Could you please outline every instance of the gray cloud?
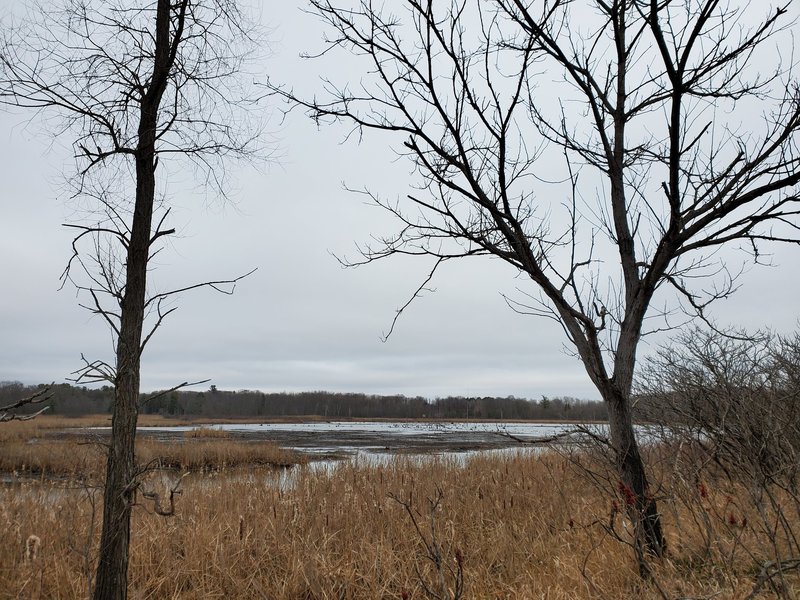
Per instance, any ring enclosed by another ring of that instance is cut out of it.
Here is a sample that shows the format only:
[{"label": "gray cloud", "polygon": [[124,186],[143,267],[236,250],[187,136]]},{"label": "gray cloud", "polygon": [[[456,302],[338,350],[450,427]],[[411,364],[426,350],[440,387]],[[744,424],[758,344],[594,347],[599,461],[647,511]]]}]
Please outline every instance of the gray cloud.
[{"label": "gray cloud", "polygon": [[[562,351],[565,339],[557,323],[516,314],[506,307],[500,293],[514,294],[517,286],[525,286],[509,268],[494,261],[466,261],[446,267],[433,285],[438,291],[426,294],[408,309],[388,343],[379,341],[395,313],[425,276],[430,265],[422,261],[396,260],[352,270],[342,268],[330,253],[356,257],[354,244],[395,229],[387,215],[342,188],[342,181],[355,188],[368,187],[389,197],[404,197],[413,181],[408,167],[379,136],[341,145],[346,130],[334,127],[319,130],[300,113],[292,113],[282,125],[273,120],[273,130],[281,142],[281,159],[261,169],[230,167],[238,188],[230,204],[200,194],[188,176],[175,165],[169,194],[179,235],[159,257],[152,283],[159,291],[204,280],[231,277],[259,267],[229,298],[204,290],[183,294],[176,304],[180,307],[148,348],[143,363],[143,388],[162,388],[187,380],[211,378],[218,387],[293,391],[316,389],[435,396],[458,394],[534,396],[560,394],[597,397],[577,359]],[[75,205],[58,186],[59,173],[69,170],[68,140],[52,141],[18,125],[24,117],[0,113],[0,162],[3,180],[0,190],[0,380],[19,379],[29,383],[63,379],[80,366],[80,355],[111,360],[110,336],[102,322],[77,308],[74,289],[56,290],[69,253],[69,233],[60,225],[71,216]],[[776,269],[755,269],[744,277],[742,292],[716,309],[720,322],[788,330],[796,327],[798,283],[795,273],[796,249],[776,249]],[[316,67],[297,60],[298,51],[315,39],[316,20],[298,11],[296,3],[279,3],[267,16],[275,27],[274,55],[264,67],[273,77],[312,90],[317,84]]]}]

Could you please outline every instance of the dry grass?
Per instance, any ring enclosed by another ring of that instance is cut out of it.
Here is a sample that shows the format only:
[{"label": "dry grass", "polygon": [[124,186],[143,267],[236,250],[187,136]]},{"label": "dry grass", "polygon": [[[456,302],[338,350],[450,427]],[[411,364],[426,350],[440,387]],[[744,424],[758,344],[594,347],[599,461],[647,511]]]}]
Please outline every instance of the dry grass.
[{"label": "dry grass", "polygon": [[[105,437],[95,434],[61,436],[53,435],[49,427],[42,428],[31,422],[12,422],[8,428],[0,427],[0,473],[48,478],[71,478],[91,483],[96,482],[105,471]],[[227,435],[208,434],[212,429],[205,429],[198,435],[187,435],[184,439],[169,443],[141,436],[135,445],[139,464],[179,470],[221,470],[244,466],[285,467],[306,461],[303,456],[268,442],[256,442],[231,439]]]},{"label": "dry grass", "polygon": [[[762,563],[774,555],[766,531],[775,519],[758,508],[744,487],[722,479],[697,481],[680,476],[670,451],[648,453],[669,538],[669,557],[652,565],[654,581],[642,582],[631,549],[613,535],[629,541],[629,523],[618,511],[621,500],[614,497],[614,476],[584,455],[565,457],[557,454],[481,455],[466,461],[401,457],[382,467],[346,462],[329,471],[309,465],[277,470],[272,467],[297,462],[297,455],[269,444],[237,441],[200,427],[173,444],[142,438],[136,443],[139,462],[152,468],[141,482],[144,490],[162,493],[182,482],[174,517],[156,516],[153,503],[140,495],[134,514],[130,580],[131,598],[222,598],[325,599],[426,598],[425,586],[438,587],[441,579],[425,545],[435,540],[441,553],[444,585],[453,588],[460,556],[466,585],[465,598],[554,599],[745,598],[752,589]],[[103,447],[76,436],[53,437],[56,422],[34,421],[0,427],[0,471],[42,475],[41,479],[18,478],[0,488],[0,598],[86,598],[95,564],[100,518]],[[800,594],[797,578],[788,578],[789,593]],[[800,515],[784,525],[796,532]],[[759,598],[772,598],[767,585]],[[418,521],[416,530],[404,503]],[[442,498],[433,512],[430,500]]]},{"label": "dry grass", "polygon": [[[99,414],[76,417],[67,417],[60,415],[50,415],[46,413],[30,421],[15,421],[4,423],[0,431],[0,441],[22,432],[29,434],[33,432],[38,435],[45,435],[57,430],[72,429],[80,429],[96,427],[111,427],[111,416],[107,414]],[[170,417],[152,414],[139,414],[138,419],[138,425],[145,427],[176,426],[193,426],[204,429],[212,429],[210,419],[195,416],[187,418],[179,417]],[[301,422],[319,420],[326,420],[322,417],[273,418],[257,417],[251,418],[213,418],[213,424],[234,423]]]},{"label": "dry grass", "polygon": [[162,468],[172,468],[184,471],[215,471],[246,467],[287,467],[306,462],[306,458],[293,451],[284,449],[271,442],[260,442],[229,440],[225,438],[193,438],[182,443],[169,443],[145,439],[137,441],[137,457],[142,464],[157,464]]},{"label": "dry grass", "polygon": [[[130,582],[132,598],[237,598],[326,599],[425,598],[423,585],[435,585],[437,575],[420,537],[399,500],[410,505],[428,543],[434,530],[446,567],[456,569],[456,555],[463,556],[467,598],[642,599],[661,597],[654,585],[640,581],[630,550],[607,533],[613,500],[601,494],[566,458],[554,455],[474,457],[465,464],[441,458],[422,463],[402,457],[386,467],[344,463],[329,472],[309,467],[296,467],[289,485],[272,471],[195,472],[184,478],[174,518],[153,515],[153,506],[142,498],[134,513]],[[99,493],[88,487],[28,482],[0,488],[0,598],[85,597],[96,553]],[[673,597],[743,598],[753,585],[755,559],[742,552],[732,561],[696,560],[704,539],[677,505],[667,512],[671,549],[670,558],[653,566],[656,580]],[[168,489],[177,479],[177,473],[156,473],[145,483],[151,490]],[[26,543],[33,534],[42,540],[35,559],[25,559]],[[720,532],[719,551],[727,558],[732,538]],[[438,510],[431,514],[429,500],[442,493]],[[725,502],[726,492],[719,490],[720,498],[704,498],[706,502]],[[617,531],[625,531],[621,516],[614,517]],[[453,586],[452,574],[448,572],[444,581]],[[685,521],[679,528],[673,519]]]},{"label": "dry grass", "polygon": [[[541,493],[552,490],[551,470],[563,467],[553,460],[472,460],[466,467],[442,460],[421,468],[411,460],[399,460],[391,466],[373,467],[343,464],[329,474],[301,468],[292,487],[282,489],[263,475],[232,477],[220,474],[185,477],[176,518],[157,518],[145,504],[135,511],[131,582],[134,597],[149,598],[250,598],[401,598],[404,590],[413,598],[422,598],[422,582],[434,578],[430,564],[421,553],[421,543],[401,505],[389,497],[391,493],[419,510],[422,531],[429,535],[431,523],[426,501],[441,489],[444,495],[435,523],[446,560],[453,563],[456,549],[463,553],[469,597],[529,598],[534,597],[571,598],[587,595],[587,583],[581,573],[582,563],[591,546],[591,531],[568,523],[590,507],[590,496],[569,506],[559,494]],[[10,533],[3,544],[0,563],[11,567],[0,572],[0,587],[15,597],[26,590],[68,596],[85,594],[87,571],[79,551],[87,547],[82,532],[89,531],[92,517],[91,493],[77,488],[47,492],[43,486],[28,484],[3,490],[0,524]],[[614,543],[607,542],[589,557],[599,584],[611,590],[633,590],[638,584],[635,571]],[[24,562],[25,542],[31,534],[43,539],[37,561]],[[621,565],[610,571],[606,566],[609,551]]]},{"label": "dry grass", "polygon": [[202,425],[184,432],[184,437],[189,438],[229,438],[231,434],[227,431],[216,427]]},{"label": "dry grass", "polygon": [[[59,415],[52,415],[44,414],[31,421],[15,421],[4,423],[0,431],[0,441],[21,431],[29,433],[33,432],[39,435],[45,435],[49,432],[56,430],[98,427],[111,427],[111,416],[107,414],[90,415],[78,417],[67,417]],[[141,426],[172,426],[202,424],[199,419],[185,419],[165,417],[160,415],[152,415],[140,414],[137,422]]]}]

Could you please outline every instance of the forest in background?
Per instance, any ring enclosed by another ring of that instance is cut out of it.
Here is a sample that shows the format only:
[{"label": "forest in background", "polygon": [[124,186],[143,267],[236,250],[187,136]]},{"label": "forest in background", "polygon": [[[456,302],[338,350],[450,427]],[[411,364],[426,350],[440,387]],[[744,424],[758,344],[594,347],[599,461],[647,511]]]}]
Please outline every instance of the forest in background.
[{"label": "forest in background", "polygon": [[[485,419],[494,420],[546,420],[593,421],[607,419],[606,407],[599,401],[588,401],[570,397],[545,397],[535,400],[512,397],[473,397],[453,396],[431,400],[420,396],[380,395],[319,391],[297,392],[265,392],[248,390],[228,391],[212,387],[205,391],[173,391],[142,394],[140,400],[140,413],[179,417],[192,416],[215,418],[305,416],[335,418]],[[89,414],[110,413],[113,391],[111,386],[92,388],[67,384],[43,384],[27,386],[19,382],[0,382],[0,405],[8,404],[49,387],[48,413],[75,417]],[[30,412],[40,409],[41,405],[28,406]]]}]

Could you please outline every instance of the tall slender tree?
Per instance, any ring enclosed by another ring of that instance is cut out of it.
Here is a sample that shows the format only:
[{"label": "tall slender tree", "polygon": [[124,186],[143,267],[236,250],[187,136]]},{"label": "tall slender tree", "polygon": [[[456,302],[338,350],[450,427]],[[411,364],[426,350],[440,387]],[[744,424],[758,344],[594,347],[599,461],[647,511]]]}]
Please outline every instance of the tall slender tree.
[{"label": "tall slender tree", "polygon": [[374,201],[398,218],[399,231],[365,249],[362,263],[404,254],[428,257],[434,266],[425,284],[446,261],[481,255],[496,257],[519,271],[529,283],[515,309],[556,319],[606,403],[621,492],[627,497],[643,572],[646,554],[662,555],[665,544],[655,496],[650,487],[631,418],[631,389],[640,339],[650,330],[673,326],[672,307],[682,306],[686,315],[704,315],[707,304],[734,291],[736,276],[724,247],[744,247],[758,261],[763,243],[798,243],[800,95],[789,63],[781,64],[771,44],[791,44],[790,38],[778,37],[791,22],[786,7],[771,8],[755,3],[733,5],[717,0],[442,0],[407,0],[396,3],[312,1],[313,9],[328,25],[327,47],[317,55],[325,60],[342,52],[357,56],[363,66],[351,80],[328,73],[323,92],[313,96],[277,86],[271,88],[318,121],[342,121],[360,132],[375,130],[394,135],[416,170],[420,189],[399,201],[369,192]]},{"label": "tall slender tree", "polygon": [[[234,0],[66,0],[57,4],[42,4],[30,13],[28,20],[4,27],[0,44],[0,101],[8,105],[40,111],[56,121],[48,121],[57,135],[73,134],[77,166],[76,195],[99,201],[97,222],[79,225],[65,277],[73,279],[88,299],[87,307],[104,318],[115,335],[116,362],[86,361],[83,378],[109,380],[114,386],[112,429],[105,483],[103,521],[94,597],[101,600],[126,598],[131,512],[138,484],[134,448],[140,389],[140,359],[145,345],[169,311],[164,302],[173,292],[148,293],[148,268],[162,238],[175,232],[166,226],[169,209],[159,196],[163,159],[178,155],[190,160],[205,180],[223,191],[224,177],[223,158],[256,153],[259,127],[246,121],[251,98],[241,70],[258,42]],[[234,281],[200,284],[216,286]]]}]

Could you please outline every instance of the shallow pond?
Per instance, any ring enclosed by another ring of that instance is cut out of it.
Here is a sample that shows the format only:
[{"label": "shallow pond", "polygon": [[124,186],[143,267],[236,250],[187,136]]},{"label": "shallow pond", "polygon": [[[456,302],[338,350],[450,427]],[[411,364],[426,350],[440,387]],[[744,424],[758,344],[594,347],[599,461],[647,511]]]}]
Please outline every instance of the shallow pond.
[{"label": "shallow pond", "polygon": [[[389,460],[399,454],[441,454],[466,455],[479,451],[531,448],[533,442],[551,439],[555,436],[565,436],[562,440],[567,442],[578,438],[567,435],[579,425],[573,424],[548,424],[524,422],[462,422],[316,421],[298,423],[231,424],[207,424],[202,426],[227,432],[234,439],[256,442],[267,441],[305,453],[312,458],[358,456],[377,461]],[[169,427],[139,427],[139,435],[150,436],[166,441],[182,440],[185,432],[199,428],[194,425]],[[605,425],[591,425],[592,430],[599,435],[605,435]]]}]

